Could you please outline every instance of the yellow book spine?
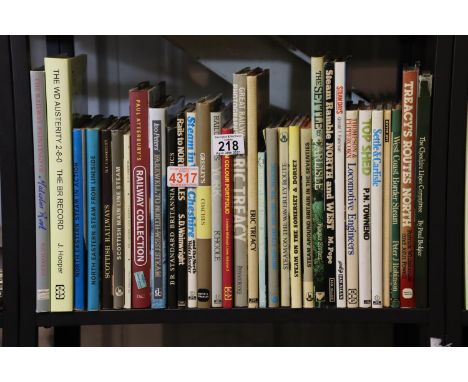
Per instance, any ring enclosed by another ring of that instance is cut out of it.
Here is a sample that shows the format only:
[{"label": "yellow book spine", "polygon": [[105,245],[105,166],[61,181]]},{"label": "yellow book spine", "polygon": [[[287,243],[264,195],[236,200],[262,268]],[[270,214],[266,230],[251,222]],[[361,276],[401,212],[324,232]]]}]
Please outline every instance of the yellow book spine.
[{"label": "yellow book spine", "polygon": [[72,74],[71,59],[59,58],[45,58],[46,88],[48,133],[49,171],[50,209],[50,238],[51,312],[73,311],[73,204],[72,143],[72,103],[71,78]]},{"label": "yellow book spine", "polygon": [[384,130],[383,161],[383,307],[390,307],[390,291],[391,287],[390,283],[391,265],[390,267],[391,257],[391,237],[390,233],[391,229],[391,155],[392,148],[391,135],[391,109],[384,109]]}]

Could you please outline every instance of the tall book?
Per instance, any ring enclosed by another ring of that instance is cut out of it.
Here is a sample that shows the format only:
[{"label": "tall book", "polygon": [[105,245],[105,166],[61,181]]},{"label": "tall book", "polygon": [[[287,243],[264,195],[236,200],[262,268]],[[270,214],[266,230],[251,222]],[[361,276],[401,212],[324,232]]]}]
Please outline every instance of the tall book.
[{"label": "tall book", "polygon": [[334,121],[334,113],[335,105],[334,88],[335,70],[333,61],[328,61],[324,63],[325,81],[325,103],[324,107],[325,111],[324,152],[324,167],[323,171],[324,177],[324,215],[323,219],[324,223],[324,253],[326,257],[325,261],[326,283],[326,295],[327,305],[331,307],[336,307],[336,254],[335,221],[335,144],[334,132],[335,130]]},{"label": "tall book", "polygon": [[131,301],[132,289],[131,274],[132,258],[131,253],[132,249],[131,236],[131,175],[130,152],[130,129],[129,122],[128,119],[124,127],[123,142],[123,167],[122,171],[123,197],[123,214],[124,256],[124,283],[125,287],[124,302],[124,308],[127,309],[131,308]]},{"label": "tall book", "polygon": [[372,112],[372,157],[371,180],[371,215],[370,219],[372,227],[371,244],[371,286],[372,308],[382,308],[383,274],[382,275],[383,267],[383,219],[382,215],[383,209],[383,177],[382,173],[383,167],[383,109],[374,109]]},{"label": "tall book", "polygon": [[[221,239],[222,247],[222,303],[223,308],[233,308],[233,199],[233,156],[225,155],[221,157],[221,197],[222,219],[222,235]],[[221,127],[221,134],[231,134],[233,130],[232,127]]]},{"label": "tall book", "polygon": [[278,127],[278,164],[279,172],[278,176],[279,180],[279,225],[280,247],[280,285],[281,307],[291,307],[290,275],[289,240],[289,154],[289,131],[288,127]]},{"label": "tall book", "polygon": [[83,101],[86,90],[86,56],[78,56],[73,58],[57,57],[48,57],[44,58],[46,80],[48,151],[49,184],[50,228],[50,277],[51,311],[73,311],[73,212],[72,131],[72,114],[86,113],[86,108]]},{"label": "tall book", "polygon": [[430,140],[431,112],[432,78],[432,74],[424,72],[419,76],[418,83],[418,88],[416,138],[416,187],[418,191],[415,196],[415,248],[415,277],[416,307],[421,308],[426,308],[428,303],[428,282],[427,278],[428,270],[428,202],[429,180]]},{"label": "tall book", "polygon": [[267,261],[268,267],[268,272],[267,276],[268,284],[268,307],[280,307],[279,265],[279,227],[278,222],[279,216],[278,212],[279,200],[278,185],[279,187],[278,166],[278,130],[274,127],[264,129],[266,148],[266,194],[268,210],[267,213],[267,221],[268,257]]},{"label": "tall book", "polygon": [[46,109],[45,74],[44,70],[32,70],[30,73],[33,132],[34,154],[35,192],[35,213],[36,235],[36,312],[46,312],[50,311],[50,275],[49,252],[50,243],[49,240],[49,190],[48,161],[47,118]]},{"label": "tall book", "polygon": [[358,233],[359,237],[358,242],[359,264],[359,307],[364,308],[371,307],[371,210],[371,175],[372,153],[372,111],[364,106],[359,109],[358,148]]},{"label": "tall book", "polygon": [[390,287],[391,291],[390,296],[390,304],[392,308],[400,308],[400,191],[401,151],[401,105],[397,105],[392,111],[392,126],[391,137],[392,141],[391,174],[391,266]]},{"label": "tall book", "polygon": [[258,132],[263,124],[269,102],[269,70],[257,68],[248,73],[247,78],[247,209],[247,216],[248,270],[248,308],[257,308],[259,303],[258,260],[258,222],[257,177],[258,165],[257,161],[258,145]]},{"label": "tall book", "polygon": [[345,157],[346,135],[346,105],[345,101],[346,89],[346,61],[335,61],[334,102],[335,100],[334,111],[334,131],[335,181],[335,239],[336,265],[335,269],[336,275],[336,304],[338,308],[346,308],[347,304],[347,300],[346,295],[347,291],[346,284],[346,253],[345,224],[346,220],[345,185]]},{"label": "tall book", "polygon": [[400,306],[403,308],[415,307],[414,274],[415,251],[414,244],[414,230],[415,212],[414,208],[415,194],[415,185],[416,135],[416,114],[418,86],[418,81],[419,67],[403,69],[402,102],[401,151],[401,182],[400,205]]},{"label": "tall book", "polygon": [[148,204],[150,188],[149,183],[150,161],[148,138],[149,107],[154,107],[155,103],[161,100],[165,94],[165,84],[162,82],[153,87],[147,82],[142,82],[129,91],[130,110],[131,151],[132,189],[132,308],[147,308],[151,305],[150,286],[150,231],[149,208]]},{"label": "tall book", "polygon": [[358,110],[353,108],[346,111],[346,160],[345,164],[346,194],[346,217],[345,221],[346,233],[346,295],[348,308],[355,308],[359,307],[359,259],[358,244],[359,240],[358,229]]},{"label": "tall book", "polygon": [[259,308],[267,308],[267,239],[266,232],[267,232],[266,221],[265,174],[265,151],[261,152],[258,152],[258,227],[258,247],[259,269],[259,273],[258,277],[259,281]]},{"label": "tall book", "polygon": [[324,248],[324,225],[323,221],[324,213],[324,176],[323,172],[324,168],[324,57],[311,57],[311,83],[312,105],[311,109],[312,129],[312,177],[313,181],[312,192],[312,213],[313,267],[314,283],[315,303],[317,307],[324,307],[326,303],[326,282]]},{"label": "tall book", "polygon": [[[234,303],[236,307],[247,307],[248,303],[247,284],[247,198],[247,157],[244,153],[243,155],[236,155],[233,162],[234,168],[233,178],[234,182],[234,197],[233,201],[234,223]],[[233,132],[236,134],[243,134],[245,142],[248,146],[247,135],[247,75],[251,68],[245,68],[233,74]]]},{"label": "tall book", "polygon": [[392,112],[391,105],[389,105],[384,109],[383,116],[383,183],[383,307],[390,307],[390,289],[391,241],[391,158],[392,147],[391,136],[391,122]]},{"label": "tall book", "polygon": [[196,245],[197,249],[197,292],[198,308],[209,308],[211,305],[211,256],[212,236],[211,195],[211,143],[210,136],[211,112],[218,111],[221,105],[221,94],[217,94],[219,95],[201,98],[197,101],[196,106],[197,122],[196,120],[197,136],[202,137],[206,137],[206,139],[198,139],[196,142],[196,163],[199,169],[199,183],[196,196],[197,202],[196,221],[197,239]]},{"label": "tall book", "polygon": [[[310,207],[312,200],[312,168],[311,143],[312,132],[309,120],[308,123],[302,125],[300,130],[301,180],[302,218],[302,267],[303,271],[302,278],[302,289],[303,299],[302,304],[304,308],[314,308],[314,302],[313,280],[312,233],[312,211]],[[271,204],[268,203],[269,211],[271,211]]]}]

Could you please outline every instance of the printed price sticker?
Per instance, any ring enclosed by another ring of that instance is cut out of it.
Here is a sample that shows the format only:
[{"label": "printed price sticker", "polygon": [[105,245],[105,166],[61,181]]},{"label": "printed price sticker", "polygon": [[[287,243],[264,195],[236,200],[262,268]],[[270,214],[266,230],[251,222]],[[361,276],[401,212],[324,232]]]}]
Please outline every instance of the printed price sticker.
[{"label": "printed price sticker", "polygon": [[167,166],[167,187],[198,187],[198,182],[199,174],[198,167],[194,166]]},{"label": "printed price sticker", "polygon": [[232,155],[245,154],[244,141],[244,134],[222,134],[220,135],[214,135],[213,140],[213,152],[217,155]]}]

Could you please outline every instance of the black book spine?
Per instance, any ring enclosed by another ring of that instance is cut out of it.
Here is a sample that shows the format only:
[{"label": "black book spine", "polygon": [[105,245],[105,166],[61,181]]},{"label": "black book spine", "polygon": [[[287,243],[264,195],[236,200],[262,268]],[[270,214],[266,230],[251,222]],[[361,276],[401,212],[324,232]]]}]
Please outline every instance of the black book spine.
[{"label": "black book spine", "polygon": [[111,133],[110,129],[101,130],[101,170],[102,178],[101,191],[102,223],[101,227],[102,243],[101,265],[102,269],[101,286],[101,305],[102,309],[113,309],[112,278],[112,216],[112,173],[111,140]]},{"label": "black book spine", "polygon": [[[177,190],[177,223],[178,227],[177,244],[177,295],[178,297],[177,301],[178,308],[183,308],[187,306],[187,192],[186,188],[179,187]],[[177,166],[186,166],[186,154],[185,144],[186,138],[186,123],[185,112],[180,114],[177,120]]]},{"label": "black book spine", "polygon": [[[178,240],[177,223],[177,188],[173,187],[168,187],[167,217],[168,221],[167,227],[168,237],[167,241],[168,245],[168,277],[167,300],[168,308],[177,309],[177,244]],[[167,166],[177,166],[177,130],[176,126],[169,126],[167,130]]]},{"label": "black book spine", "polygon": [[334,66],[334,62],[328,61],[324,64],[325,78],[325,129],[324,152],[325,156],[324,161],[324,173],[325,187],[324,194],[325,200],[324,207],[324,252],[326,257],[325,266],[325,271],[327,283],[326,288],[326,296],[327,306],[332,307],[336,307],[336,258],[335,235],[335,186],[334,182],[335,174],[335,162],[334,153],[335,149],[334,130],[334,81],[335,77]]}]

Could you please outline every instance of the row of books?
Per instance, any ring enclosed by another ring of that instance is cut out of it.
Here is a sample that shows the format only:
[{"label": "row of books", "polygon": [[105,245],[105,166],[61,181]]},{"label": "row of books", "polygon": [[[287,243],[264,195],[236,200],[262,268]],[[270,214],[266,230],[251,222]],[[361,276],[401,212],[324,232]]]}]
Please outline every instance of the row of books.
[{"label": "row of books", "polygon": [[[328,307],[410,307],[427,305],[427,200],[432,75],[419,72],[419,66],[403,69],[402,103],[346,103],[346,62],[312,56],[312,107],[310,116],[276,116],[269,108],[269,69],[245,68],[233,74],[232,104],[220,95],[202,97],[192,104],[166,94],[165,83],[142,83],[129,91],[129,117],[86,115],[86,56],[70,58],[45,58],[45,70],[31,70],[36,186],[37,311],[62,311],[134,308],[285,307],[299,308]],[[213,145],[214,140],[246,147],[227,156]],[[181,173],[196,168],[197,183],[183,182]]]}]

